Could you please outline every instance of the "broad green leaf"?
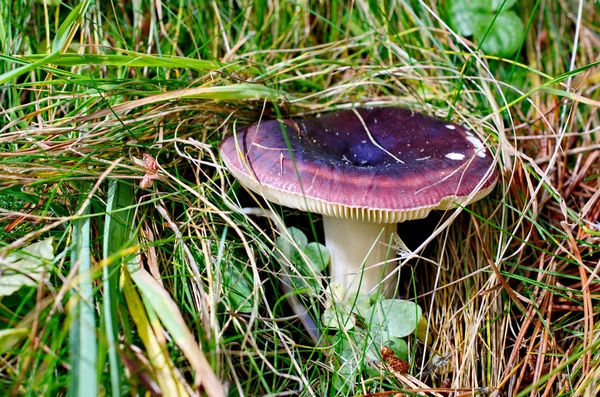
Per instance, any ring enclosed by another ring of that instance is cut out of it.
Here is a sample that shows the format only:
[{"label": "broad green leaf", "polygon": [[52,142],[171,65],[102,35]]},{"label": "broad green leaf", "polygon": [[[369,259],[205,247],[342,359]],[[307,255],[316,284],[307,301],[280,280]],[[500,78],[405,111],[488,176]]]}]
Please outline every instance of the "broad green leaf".
[{"label": "broad green leaf", "polygon": [[365,338],[366,331],[360,328],[355,328],[351,330],[338,331],[334,337],[336,353],[349,359],[353,358],[358,361],[362,361],[363,358],[369,361],[374,361],[379,359],[379,353],[374,349],[378,348]]},{"label": "broad green leaf", "polygon": [[226,268],[223,277],[223,285],[230,301],[231,308],[236,311],[244,313],[249,313],[253,311],[254,300],[253,298],[254,294],[252,281],[247,278],[237,267],[230,263]]},{"label": "broad green leaf", "polygon": [[[490,55],[494,55],[502,57],[508,57],[515,53],[519,48],[525,31],[524,25],[520,17],[514,11],[509,11],[500,13],[494,22],[494,15],[487,15],[479,19],[474,34],[475,38],[479,41],[483,40],[480,47],[483,52]],[[488,33],[487,30],[493,21],[493,24]],[[487,36],[483,37],[487,31]]]},{"label": "broad green leaf", "polygon": [[306,236],[301,230],[294,227],[291,227],[287,229],[288,234],[281,236],[277,238],[276,245],[281,251],[288,259],[293,259],[296,254],[298,250],[304,250],[308,243],[308,240]]},{"label": "broad green leaf", "polygon": [[[422,313],[421,308],[413,302],[399,299],[387,299],[376,303],[370,308],[366,318],[368,324],[375,329],[387,330],[388,334],[388,340],[394,337],[401,338],[409,335],[414,332],[421,317]],[[385,334],[381,336],[385,339]]]},{"label": "broad green leaf", "polygon": [[336,365],[336,371],[334,372],[333,387],[337,391],[336,395],[344,395],[350,392],[354,389],[357,377],[360,372],[360,366],[365,360],[372,361],[377,359],[377,355],[375,354],[366,347],[366,341],[360,329],[356,329],[350,331],[346,330],[338,332],[334,337],[335,345],[335,351],[337,356]]},{"label": "broad green leaf", "polygon": [[[501,15],[505,13],[509,13],[509,10],[517,0],[450,0],[447,10],[450,25],[459,35],[468,36],[479,35],[479,39],[481,39],[494,16],[496,11],[502,9]],[[483,49],[484,52],[496,55],[500,53]],[[505,26],[501,25],[502,29],[507,30],[511,29],[512,25]],[[506,52],[511,47],[505,44]],[[522,30],[518,35],[522,37]]]},{"label": "broad green leaf", "polygon": [[53,238],[49,238],[32,244],[22,249],[7,256],[4,260],[0,262],[0,296],[7,296],[12,294],[22,287],[27,286],[34,287],[40,282],[45,281],[48,277],[51,270],[50,264],[54,257]]},{"label": "broad green leaf", "polygon": [[343,357],[341,357],[337,363],[333,378],[333,386],[338,396],[342,395],[346,395],[350,393],[355,389],[356,379],[359,373],[357,366],[357,362],[353,360],[349,360]]},{"label": "broad green leaf", "polygon": [[373,324],[368,325],[369,334],[370,338],[376,346],[381,346],[385,345],[388,341],[392,339],[388,331],[387,324],[375,323],[371,323]]},{"label": "broad green leaf", "polygon": [[325,292],[325,309],[341,304],[344,297],[346,291],[344,287],[341,283],[337,282],[331,282],[328,286]]},{"label": "broad green leaf", "polygon": [[303,250],[304,253],[308,259],[309,263],[316,273],[322,272],[326,269],[328,265],[330,260],[330,256],[327,248],[323,245],[317,242],[311,242],[306,245]]},{"label": "broad green leaf", "polygon": [[379,347],[369,339],[365,337],[366,331],[359,328],[354,328],[353,330],[347,331],[348,330],[340,331],[334,336],[335,350],[342,362],[349,362],[356,366],[359,371],[362,369],[365,370],[368,376],[375,377],[381,376],[380,370],[368,364],[368,363],[380,360]]},{"label": "broad green leaf", "polygon": [[291,226],[288,230],[292,240],[287,236],[282,236],[277,239],[277,245],[287,258],[291,260],[298,272],[292,278],[293,288],[296,290],[304,290],[317,293],[321,290],[322,286],[318,277],[327,266],[329,262],[329,253],[326,247],[316,242],[308,243],[307,238],[303,232]]}]

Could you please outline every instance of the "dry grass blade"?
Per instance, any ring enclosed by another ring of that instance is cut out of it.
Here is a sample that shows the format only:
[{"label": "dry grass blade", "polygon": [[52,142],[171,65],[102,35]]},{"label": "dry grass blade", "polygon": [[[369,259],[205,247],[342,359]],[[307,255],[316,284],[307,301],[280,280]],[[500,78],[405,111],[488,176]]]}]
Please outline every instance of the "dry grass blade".
[{"label": "dry grass blade", "polygon": [[161,343],[155,332],[159,331],[159,336],[162,330],[158,324],[151,324],[146,313],[148,309],[143,303],[134,287],[128,272],[124,272],[122,276],[122,288],[130,313],[135,324],[140,337],[145,346],[151,366],[155,372],[157,382],[163,395],[183,396],[188,394],[186,390],[172,370],[176,367],[166,353],[164,339]]},{"label": "dry grass blade", "polygon": [[137,255],[127,263],[127,270],[132,279],[139,289],[143,298],[156,314],[190,363],[195,375],[195,385],[202,387],[209,397],[225,396],[224,388],[210,366],[204,354],[193,336],[189,331],[185,322],[177,306],[168,293],[148,272],[141,267],[139,255]]}]

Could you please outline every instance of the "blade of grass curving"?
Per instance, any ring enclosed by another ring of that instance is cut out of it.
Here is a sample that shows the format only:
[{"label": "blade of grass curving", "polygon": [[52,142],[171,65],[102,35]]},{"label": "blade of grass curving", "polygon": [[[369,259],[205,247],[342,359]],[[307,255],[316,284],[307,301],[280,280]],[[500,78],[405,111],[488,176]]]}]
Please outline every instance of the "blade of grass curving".
[{"label": "blade of grass curving", "polygon": [[196,386],[202,385],[208,397],[224,397],[225,393],[222,385],[212,369],[202,350],[187,327],[179,309],[167,291],[145,270],[140,266],[139,257],[135,255],[127,264],[127,270],[138,288],[144,300],[156,313],[161,321],[194,369]]},{"label": "blade of grass curving", "polygon": [[130,315],[137,328],[138,334],[147,351],[148,357],[152,367],[155,371],[156,380],[161,389],[162,393],[166,396],[187,395],[183,386],[175,376],[171,373],[173,365],[168,355],[168,351],[162,347],[155,334],[151,323],[148,318],[144,305],[133,285],[131,278],[128,272],[124,270],[122,280],[122,288]]},{"label": "blade of grass curving", "polygon": [[[57,56],[53,61],[54,64],[62,66],[95,65],[126,66],[127,67],[154,67],[191,69],[199,71],[205,71],[224,68],[236,70],[242,68],[242,66],[232,65],[221,65],[217,62],[181,57],[154,56],[132,52],[127,52],[127,55],[115,55],[111,54],[107,55],[99,54],[76,54],[68,53]],[[45,55],[36,54],[17,59],[27,59],[37,61],[44,58]]]},{"label": "blade of grass curving", "polygon": [[8,81],[15,79],[22,75],[27,73],[37,68],[53,62],[57,58],[59,54],[58,52],[53,52],[37,61],[20,67],[0,75],[0,84],[4,84]]},{"label": "blade of grass curving", "polygon": [[264,85],[258,84],[239,83],[225,86],[212,86],[194,87],[185,89],[175,90],[126,102],[116,105],[109,109],[104,109],[88,116],[77,119],[77,122],[83,122],[100,117],[111,115],[115,115],[119,113],[156,103],[185,99],[204,99],[221,101],[232,100],[244,100],[249,99],[253,100],[264,99],[269,99],[275,101],[289,97],[285,92],[270,88]]},{"label": "blade of grass curving", "polygon": [[69,44],[78,26],[77,22],[80,17],[84,15],[90,2],[89,0],[84,0],[75,6],[58,28],[57,32],[52,44],[52,53],[58,53],[63,51]]},{"label": "blade of grass curving", "polygon": [[109,260],[110,257],[125,248],[131,232],[130,228],[132,211],[129,209],[134,201],[131,187],[125,183],[117,180],[111,180],[109,184],[103,241],[103,259],[106,264],[103,268],[103,323],[108,351],[109,370],[111,383],[111,395],[120,396],[122,371],[117,350],[119,329],[118,306],[121,296],[118,288],[121,260]]},{"label": "blade of grass curving", "polygon": [[[95,323],[95,315],[91,268],[90,231],[89,203],[82,212],[83,217],[74,221],[71,249],[71,266],[78,266],[78,278],[75,283],[76,287],[71,296],[72,303],[70,311],[72,320],[70,328],[71,377],[69,392],[69,396],[84,396],[95,395],[98,389],[97,368],[97,341]],[[84,202],[86,198],[82,196],[79,202]]]}]

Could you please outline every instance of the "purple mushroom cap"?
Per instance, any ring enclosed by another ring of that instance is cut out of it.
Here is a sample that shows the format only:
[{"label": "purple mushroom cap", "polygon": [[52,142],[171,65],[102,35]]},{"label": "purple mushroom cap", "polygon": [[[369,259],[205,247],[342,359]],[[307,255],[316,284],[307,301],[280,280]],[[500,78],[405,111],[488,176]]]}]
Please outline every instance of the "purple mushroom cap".
[{"label": "purple mushroom cap", "polygon": [[383,107],[341,111],[310,119],[270,120],[250,125],[225,138],[220,147],[221,156],[230,172],[244,185],[269,200],[286,206],[340,218],[347,218],[379,223],[395,223],[427,216],[431,210],[451,208],[478,200],[490,192],[498,179],[493,157],[480,140],[463,127],[403,108]]}]

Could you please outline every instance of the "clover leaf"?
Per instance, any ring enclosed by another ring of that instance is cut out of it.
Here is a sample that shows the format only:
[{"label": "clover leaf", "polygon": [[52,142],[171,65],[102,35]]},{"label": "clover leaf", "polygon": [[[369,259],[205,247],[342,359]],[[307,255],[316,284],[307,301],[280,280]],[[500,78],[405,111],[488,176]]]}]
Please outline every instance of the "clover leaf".
[{"label": "clover leaf", "polygon": [[312,268],[317,272],[321,272],[325,270],[330,261],[330,257],[328,249],[323,245],[317,242],[311,242],[304,247],[303,252],[307,257]]},{"label": "clover leaf", "polygon": [[[385,338],[402,338],[407,336],[414,332],[422,315],[422,310],[416,303],[409,301],[398,299],[387,299],[376,302],[367,313],[366,318],[367,322],[371,324],[371,329],[378,330],[381,335]],[[387,332],[387,337],[384,333]]]},{"label": "clover leaf", "polygon": [[329,250],[323,245],[317,242],[308,243],[306,235],[300,230],[294,227],[287,228],[288,234],[278,237],[276,242],[276,246],[287,259],[293,264],[297,271],[296,275],[301,277],[292,277],[292,282],[294,289],[299,290],[306,288],[311,291],[318,291],[321,287],[319,280],[315,277],[325,270],[330,260]]},{"label": "clover leaf", "polygon": [[452,0],[448,2],[447,13],[450,25],[459,34],[465,36],[473,36],[483,52],[487,54],[507,57],[518,51],[524,32],[524,27],[523,23],[517,14],[509,9],[517,0]]},{"label": "clover leaf", "polygon": [[285,235],[277,238],[276,245],[279,249],[287,258],[291,260],[297,255],[298,249],[302,250],[308,245],[308,240],[305,234],[299,229],[294,227],[291,227],[287,229],[289,236]]},{"label": "clover leaf", "polygon": [[325,309],[322,315],[321,320],[323,326],[327,328],[334,329],[342,329],[349,330],[354,328],[356,324],[356,320],[354,315],[342,305],[340,306],[333,306],[329,308]]},{"label": "clover leaf", "polygon": [[404,361],[408,361],[408,346],[407,342],[403,339],[399,338],[393,338],[384,344],[391,349],[397,357]]},{"label": "clover leaf", "polygon": [[488,12],[485,7],[481,5],[478,1],[471,2],[463,0],[450,0],[447,11],[452,28],[459,34],[463,36],[472,36],[477,25],[476,20],[480,18]]},{"label": "clover leaf", "polygon": [[[346,391],[349,384],[353,384],[356,380],[356,373],[364,371],[368,376],[375,377],[380,376],[379,369],[369,364],[381,360],[380,349],[385,346],[391,349],[398,358],[408,362],[408,343],[402,338],[414,332],[417,328],[419,321],[423,319],[421,308],[414,302],[398,299],[383,299],[376,297],[359,299],[355,293],[345,298],[345,292],[342,286],[332,282],[328,289],[326,309],[323,316],[323,322],[332,328],[345,328],[337,333],[333,340],[339,363],[334,379],[333,386],[338,394]],[[361,320],[357,324],[355,317]]]},{"label": "clover leaf", "polygon": [[233,264],[229,264],[225,270],[223,277],[223,282],[232,310],[243,313],[248,313],[252,312],[254,303],[253,295],[253,282],[252,277],[248,275],[248,272],[242,272]]},{"label": "clover leaf", "polygon": [[[475,30],[474,36],[481,39],[486,38],[481,43],[481,49],[484,53],[507,57],[513,54],[519,49],[524,31],[524,26],[520,17],[513,11],[499,13],[494,22],[494,15],[489,14],[481,16]],[[485,35],[489,27],[486,37]]]}]

